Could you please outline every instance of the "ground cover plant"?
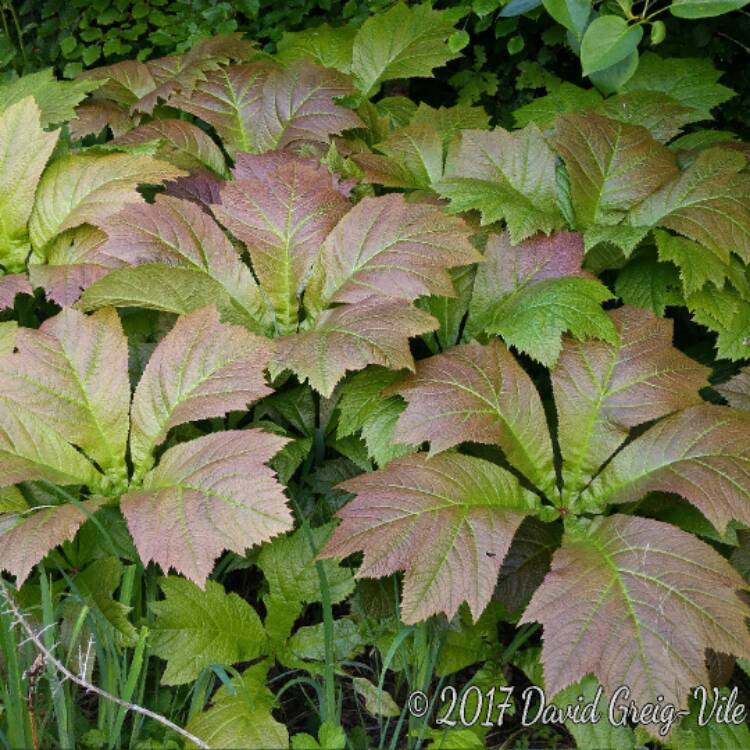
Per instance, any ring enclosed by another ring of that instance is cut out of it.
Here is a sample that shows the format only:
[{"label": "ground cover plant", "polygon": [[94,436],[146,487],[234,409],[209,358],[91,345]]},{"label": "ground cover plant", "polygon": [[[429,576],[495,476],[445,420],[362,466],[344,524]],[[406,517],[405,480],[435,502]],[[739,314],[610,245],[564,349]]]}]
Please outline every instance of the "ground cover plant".
[{"label": "ground cover plant", "polygon": [[[715,128],[716,112],[735,95],[710,61],[642,52],[628,77],[546,82],[546,92],[499,116],[466,97],[438,106],[404,96],[408,80],[427,78],[461,55],[460,15],[425,5],[397,5],[360,23],[285,34],[273,55],[233,30],[204,38],[172,55],[118,61],[61,81],[45,70],[0,84],[0,460],[0,743],[5,747],[214,748],[750,747],[747,720],[698,722],[701,685],[719,702],[750,703],[748,607],[750,490],[750,151],[740,135]],[[550,720],[526,722],[522,689],[537,686],[558,710],[627,688],[636,705],[672,706],[688,715],[591,724],[552,712]],[[703,12],[708,4],[682,3],[676,15]],[[501,689],[514,688],[506,709]]]}]

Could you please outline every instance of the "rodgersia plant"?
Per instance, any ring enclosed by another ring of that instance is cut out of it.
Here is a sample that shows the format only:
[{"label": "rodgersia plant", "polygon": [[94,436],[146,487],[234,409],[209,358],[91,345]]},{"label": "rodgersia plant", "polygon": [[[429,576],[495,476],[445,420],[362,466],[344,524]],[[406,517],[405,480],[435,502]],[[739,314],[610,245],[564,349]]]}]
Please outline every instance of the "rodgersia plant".
[{"label": "rodgersia plant", "polygon": [[[499,338],[470,341],[418,362],[416,372],[387,386],[382,397],[400,396],[407,402],[393,429],[393,442],[431,446],[429,451],[395,458],[378,470],[343,482],[342,487],[357,497],[337,512],[342,521],[322,554],[339,557],[364,551],[358,576],[377,577],[405,570],[402,616],[408,624],[441,612],[452,618],[465,600],[476,620],[493,597],[499,574],[523,570],[522,621],[544,624],[542,663],[550,696],[592,672],[611,695],[619,685],[628,685],[637,704],[656,703],[658,698],[685,708],[690,687],[708,682],[704,655],[707,648],[748,658],[747,604],[738,595],[746,582],[715,549],[680,527],[680,516],[667,521],[639,515],[640,504],[653,493],[675,493],[697,507],[722,535],[733,520],[750,523],[750,414],[733,407],[704,403],[700,395],[709,370],[672,347],[672,324],[643,310],[626,306],[605,314],[612,328],[606,340],[579,341],[565,336],[555,366],[549,370],[554,406],[546,410],[533,381]],[[505,282],[504,276],[493,276],[492,266],[523,264],[538,244],[547,245],[546,259],[538,252],[527,284],[545,284],[532,276],[552,276],[571,238],[554,234],[550,239],[531,240],[513,248],[499,241],[489,246],[487,264],[478,274],[475,289]],[[558,548],[543,527],[562,524],[564,532]],[[517,551],[513,539],[523,523],[524,531]],[[547,564],[529,564],[541,552]]]},{"label": "rodgersia plant", "polygon": [[[0,566],[15,575],[20,586],[35,565],[54,547],[67,540],[103,505],[119,505],[144,563],[154,559],[166,572],[171,567],[203,585],[223,549],[240,552],[293,526],[283,489],[266,463],[284,446],[286,439],[255,429],[226,430],[173,445],[165,450],[154,467],[156,453],[171,428],[192,421],[221,416],[234,409],[243,409],[269,392],[262,375],[271,355],[267,342],[240,327],[220,323],[215,309],[205,308],[179,319],[153,352],[132,397],[128,375],[128,343],[115,310],[102,310],[90,316],[68,308],[44,323],[40,329],[5,329],[0,360],[0,484],[4,487],[0,520]],[[46,506],[37,507],[32,485],[39,482],[50,491],[43,496],[55,498]]]}]

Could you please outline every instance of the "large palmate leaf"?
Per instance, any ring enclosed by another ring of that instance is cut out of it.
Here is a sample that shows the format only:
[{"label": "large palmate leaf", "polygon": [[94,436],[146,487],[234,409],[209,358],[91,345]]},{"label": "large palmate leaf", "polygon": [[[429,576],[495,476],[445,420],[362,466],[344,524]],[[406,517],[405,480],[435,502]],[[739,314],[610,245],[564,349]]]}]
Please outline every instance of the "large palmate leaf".
[{"label": "large palmate leaf", "polygon": [[732,90],[718,83],[722,73],[715,68],[711,60],[704,58],[671,58],[663,59],[652,52],[646,52],[640,58],[638,67],[633,76],[620,87],[621,92],[641,91],[666,93],[681,105],[697,111],[703,119],[711,119],[710,110],[731,98],[735,94]]},{"label": "large palmate leaf", "polygon": [[[593,672],[610,696],[620,685],[627,685],[635,705],[663,702],[684,708],[692,685],[709,685],[705,658],[709,647],[724,653],[746,657],[750,652],[750,638],[745,621],[750,612],[736,594],[744,585],[741,576],[712,548],[671,525],[652,520],[619,515],[594,520],[588,528],[570,528],[553,559],[552,568],[523,615],[522,622],[542,622],[545,631],[543,655],[545,686],[551,695]],[[655,735],[659,726],[650,723],[647,729]]]},{"label": "large palmate leaf", "polygon": [[5,570],[16,577],[16,586],[20,587],[28,577],[33,567],[55,547],[73,538],[81,526],[101,507],[103,499],[90,499],[75,506],[71,504],[24,510],[22,513],[0,513],[0,570]]},{"label": "large palmate leaf", "polygon": [[0,360],[0,398],[5,399],[9,406],[37,416],[67,440],[78,446],[103,469],[120,468],[124,471],[125,449],[129,426],[128,414],[130,399],[127,364],[128,358],[127,341],[115,310],[103,310],[90,317],[71,309],[65,309],[58,315],[46,321],[39,330],[22,328],[17,331],[14,353]]},{"label": "large palmate leaf", "polygon": [[502,335],[506,342],[550,367],[556,362],[561,348],[561,334],[568,329],[577,339],[600,338],[614,342],[616,334],[613,324],[601,308],[601,303],[611,297],[608,289],[580,268],[583,258],[583,244],[580,234],[560,231],[547,238],[541,234],[513,247],[507,233],[491,236],[486,245],[484,262],[477,270],[467,325],[467,336],[483,331]]},{"label": "large palmate leaf", "polygon": [[394,434],[395,441],[419,444],[429,440],[431,456],[466,441],[500,445],[511,463],[545,491],[552,491],[555,481],[552,447],[541,401],[532,381],[500,341],[494,338],[486,347],[473,342],[418,362],[415,373],[391,386],[386,393],[397,393],[406,399],[408,406],[399,419]]},{"label": "large palmate leaf", "polygon": [[270,392],[264,382],[263,372],[271,357],[270,341],[256,336],[243,328],[221,324],[216,309],[209,307],[180,318],[168,335],[162,339],[151,356],[133,397],[132,411],[131,456],[136,466],[149,468],[154,450],[165,438],[169,429],[185,422],[221,416],[232,410],[240,410]]},{"label": "large palmate leaf", "polygon": [[132,490],[122,497],[121,508],[143,563],[153,560],[164,570],[175,569],[203,587],[218,555],[227,548],[243,555],[245,550],[291,528],[292,518],[281,486],[267,463],[287,443],[286,439],[255,429],[214,433],[173,447],[165,452],[156,468],[146,475],[141,489]]},{"label": "large palmate leaf", "polygon": [[494,131],[463,130],[449,151],[445,169],[445,177],[434,186],[439,193],[451,200],[450,210],[457,211],[477,210],[481,212],[483,224],[488,224],[503,219],[507,225],[512,241],[516,243],[539,231],[549,233],[563,225],[563,219],[556,202],[555,155],[537,126],[532,124],[521,130],[509,132],[497,127]]},{"label": "large palmate leaf", "polygon": [[672,346],[672,322],[637,308],[624,307],[608,313],[618,331],[617,342],[565,340],[557,368],[551,373],[558,418],[558,436],[563,456],[563,477],[567,492],[579,490],[626,439],[631,428],[701,402],[698,391],[707,384],[708,369],[688,357]]},{"label": "large palmate leaf", "polygon": [[9,354],[13,351],[15,345],[16,335],[18,328],[16,321],[8,321],[0,323],[0,357]]},{"label": "large palmate leaf", "polygon": [[[292,333],[296,328],[300,295],[308,278],[316,257],[327,235],[350,207],[350,203],[335,187],[330,175],[316,165],[302,159],[280,162],[275,170],[265,170],[265,157],[245,156],[240,167],[243,172],[252,170],[258,177],[237,179],[223,187],[221,193],[222,205],[213,207],[214,215],[239,239],[248,247],[255,273],[276,314],[276,327],[282,333]],[[263,163],[253,167],[253,159]]]},{"label": "large palmate leaf", "polygon": [[136,128],[117,138],[113,143],[123,146],[138,145],[156,141],[161,143],[155,155],[159,158],[172,163],[181,168],[189,170],[203,168],[207,168],[217,175],[225,176],[227,171],[225,159],[221,150],[205,132],[194,124],[185,121],[173,119],[158,119]]},{"label": "large palmate leaf", "polygon": [[360,126],[361,122],[355,113],[335,103],[334,99],[350,94],[352,90],[347,78],[338,72],[319,67],[303,60],[284,68],[268,62],[229,66],[207,74],[206,79],[199,82],[189,96],[178,95],[170,103],[202,119],[214,127],[230,151],[262,152],[307,143],[326,143],[330,135]]},{"label": "large palmate leaf", "polygon": [[330,396],[339,380],[349,371],[362,369],[369,364],[378,364],[396,370],[404,368],[413,369],[413,360],[409,347],[409,338],[434,330],[439,323],[431,316],[399,300],[369,298],[356,304],[341,306],[321,313],[313,329],[276,340],[274,363],[277,372],[289,368],[302,379],[307,379],[313,387],[326,397]]},{"label": "large palmate leaf", "polygon": [[743,171],[748,161],[741,153],[721,148],[709,148],[700,152],[687,169],[677,175],[630,212],[628,220],[632,226],[643,227],[661,226],[672,230],[719,253],[727,261],[730,252],[737,252],[747,263],[750,259],[750,175]]},{"label": "large palmate leaf", "polygon": [[414,77],[430,77],[435,67],[441,66],[459,55],[451,51],[447,43],[448,36],[454,31],[453,21],[447,11],[433,11],[428,2],[410,7],[400,1],[386,12],[370,17],[362,26],[354,40],[351,70],[361,92],[368,98],[375,93],[380,83],[392,79]]},{"label": "large palmate leaf", "polygon": [[169,164],[144,155],[134,155],[123,153],[114,153],[105,155],[83,154],[70,155],[57,160],[46,170],[39,184],[35,203],[29,226],[32,243],[37,250],[42,250],[58,233],[85,223],[96,225],[117,212],[127,203],[142,202],[142,198],[136,190],[137,186],[143,184],[157,184],[164,180],[184,174],[179,169]]},{"label": "large palmate leaf", "polygon": [[455,296],[452,281],[447,269],[481,261],[481,256],[469,242],[470,227],[460,219],[444,215],[435,205],[407,203],[402,195],[394,194],[375,198],[365,198],[342,219],[328,237],[320,251],[305,297],[306,308],[315,311],[322,309],[330,303],[357,303],[373,295],[411,301],[422,295],[437,294],[450,297]]},{"label": "large palmate leaf", "polygon": [[637,500],[650,491],[661,491],[679,494],[696,506],[719,531],[723,532],[731,519],[750,524],[750,414],[726,407],[704,404],[683,410],[659,422],[617,454],[592,483],[580,499],[583,504],[623,503]]},{"label": "large palmate leaf", "polygon": [[714,387],[729,403],[733,407],[746,411],[750,411],[750,367],[746,367],[735,376],[728,381]]},{"label": "large palmate leaf", "polygon": [[212,581],[207,582],[204,591],[189,581],[176,577],[166,577],[159,580],[159,584],[166,597],[163,601],[150,602],[149,607],[156,617],[150,628],[149,644],[153,653],[167,661],[167,667],[162,677],[162,684],[178,685],[194,681],[203,669],[212,665],[228,666],[257,657],[265,646],[265,634],[257,612],[236,593],[226,593],[221,585]]},{"label": "large palmate leaf", "polygon": [[[194,271],[204,278],[199,289],[218,286],[229,304],[220,304],[225,317],[259,331],[264,317],[264,303],[254,278],[216,222],[194,202],[168,196],[158,196],[153,204],[132,204],[101,223],[109,239],[99,252],[131,265],[160,263],[180,267]],[[112,288],[112,280],[105,278],[90,288],[82,300],[83,304],[99,294],[99,290]],[[166,306],[169,302],[169,295],[166,290],[162,297]],[[135,306],[139,304],[140,296],[136,296],[131,303]],[[174,273],[174,281],[178,283],[178,275]]]},{"label": "large palmate leaf", "polygon": [[395,459],[384,468],[346,481],[341,486],[358,496],[337,513],[343,520],[321,554],[325,556],[345,556],[359,550],[364,551],[364,559],[357,576],[374,577],[388,575],[400,570],[406,570],[401,616],[404,622],[412,623],[442,611],[452,618],[464,600],[477,619],[491,598],[498,572],[517,528],[525,516],[535,512],[537,497],[524,489],[510,473],[484,460],[452,453],[444,453],[429,459],[423,454]]},{"label": "large palmate leaf", "polygon": [[0,152],[2,159],[0,166],[0,264],[8,271],[20,270],[30,249],[27,228],[27,223],[31,214],[38,182],[46,164],[57,142],[58,132],[47,133],[42,128],[39,109],[33,98],[29,96],[12,105],[0,113]]},{"label": "large palmate leaf", "polygon": [[277,58],[283,61],[296,59],[307,58],[326,68],[334,68],[347,74],[351,71],[353,42],[358,30],[350,25],[331,27],[328,23],[323,23],[314,27],[295,32],[285,31],[277,44]]},{"label": "large palmate leaf", "polygon": [[558,117],[554,144],[564,159],[570,178],[572,199],[576,218],[581,225],[618,223],[629,209],[648,196],[678,172],[675,155],[668,149],[656,141],[645,128],[593,115],[566,114]]}]

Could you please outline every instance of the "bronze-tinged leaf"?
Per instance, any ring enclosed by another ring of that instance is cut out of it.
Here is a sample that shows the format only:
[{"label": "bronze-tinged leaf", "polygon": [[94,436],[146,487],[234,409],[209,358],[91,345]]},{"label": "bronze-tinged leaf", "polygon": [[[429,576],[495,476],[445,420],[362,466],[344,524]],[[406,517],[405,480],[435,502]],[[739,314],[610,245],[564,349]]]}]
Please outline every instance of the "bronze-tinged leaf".
[{"label": "bronze-tinged leaf", "polygon": [[430,456],[466,441],[499,445],[504,451],[509,462],[545,491],[552,492],[555,484],[553,452],[541,399],[532,381],[500,340],[494,339],[486,346],[474,342],[453,348],[447,352],[417,362],[415,373],[389,387],[385,393],[402,395],[409,404],[401,415],[394,431],[394,442],[417,444],[430,441]]},{"label": "bronze-tinged leaf", "polygon": [[688,357],[672,345],[673,321],[657,317],[647,310],[631,307],[623,307],[608,313],[618,332],[617,344],[596,340],[580,342],[566,336],[558,365],[551,374],[557,411],[559,441],[563,456],[563,477],[567,493],[579,491],[626,439],[631,428],[701,402],[699,390],[708,385],[709,369]]},{"label": "bronze-tinged leaf", "polygon": [[68,441],[78,446],[103,469],[124,466],[125,448],[129,426],[130,389],[128,379],[128,357],[127,342],[116,310],[103,310],[90,316],[68,308],[43,323],[39,330],[19,328],[16,338],[16,352],[0,361],[0,397],[21,412],[35,414]]},{"label": "bronze-tinged leaf", "polygon": [[171,196],[193,202],[200,206],[204,211],[209,212],[208,205],[219,204],[221,200],[220,191],[225,181],[207,172],[196,172],[188,176],[180,177],[165,183],[165,194]]},{"label": "bronze-tinged leaf", "polygon": [[144,565],[153,560],[166,572],[171,567],[203,587],[218,555],[226,548],[242,555],[246,549],[292,529],[293,522],[282,487],[267,464],[288,441],[284,438],[253,429],[214,433],[173,447],[166,451],[156,469],[146,475],[142,489],[131,491],[122,497],[121,508]]},{"label": "bronze-tinged leaf", "polygon": [[10,275],[0,276],[0,310],[13,307],[15,303],[15,299],[18,294],[24,294],[33,295],[33,289],[28,279],[25,274],[12,274]]},{"label": "bronze-tinged leaf", "polygon": [[0,397],[0,488],[26,481],[43,480],[62,485],[83,484],[96,487],[101,476],[92,464],[47,423],[32,414],[18,408],[17,404]]},{"label": "bronze-tinged leaf", "polygon": [[0,515],[0,570],[5,570],[16,577],[16,586],[20,587],[26,580],[34,567],[55,547],[73,538],[81,526],[100,508],[104,500],[99,498],[82,501],[79,505],[68,504],[31,510],[23,514],[9,513]]},{"label": "bronze-tinged leaf", "polygon": [[[306,160],[298,159],[283,164],[262,178],[237,179],[225,185],[221,193],[222,205],[213,207],[214,216],[248,247],[255,273],[275,312],[277,329],[282,333],[290,333],[296,330],[300,295],[308,278],[316,257],[327,235],[351,206],[350,202],[334,188],[330,174]],[[260,156],[247,158],[243,162],[246,171],[251,158],[264,159]]]},{"label": "bronze-tinged leaf", "polygon": [[520,525],[501,567],[493,598],[504,606],[508,612],[513,613],[526,606],[534,593],[543,581],[550,568],[553,553],[559,546],[562,536],[562,525],[558,523],[549,523],[543,522],[530,515]]},{"label": "bronze-tinged leaf", "polygon": [[593,278],[591,274],[583,270],[584,248],[581,235],[573,232],[557,232],[549,237],[538,235],[514,246],[507,232],[499,235],[490,235],[485,248],[484,261],[477,269],[467,324],[467,333],[473,335],[483,330],[492,323],[498,304],[544,280],[568,277]]},{"label": "bronze-tinged leaf", "polygon": [[582,225],[597,224],[617,224],[628,210],[648,196],[678,173],[676,157],[668,148],[656,141],[648,130],[641,126],[625,124],[609,118],[588,114],[571,114],[560,115],[557,119],[557,132],[553,140],[554,146],[563,157],[570,176],[572,198],[576,217]]},{"label": "bronze-tinged leaf", "polygon": [[331,395],[336,385],[346,372],[362,369],[369,364],[378,364],[395,370],[406,368],[413,371],[414,363],[409,347],[409,338],[435,330],[439,324],[433,317],[401,301],[375,298],[369,298],[357,304],[342,306],[322,312],[312,330],[276,339],[274,366],[277,372],[288,368],[326,397]]},{"label": "bronze-tinged leaf", "polygon": [[199,82],[189,96],[177,95],[169,103],[200,118],[216,129],[229,151],[261,152],[307,143],[327,143],[330,135],[361,126],[361,120],[354,112],[334,103],[334,99],[348,95],[353,91],[347,77],[335,71],[321,68],[306,61],[297,61],[284,68],[266,61],[244,65],[233,65],[208,73],[205,80]]},{"label": "bronze-tinged leaf", "polygon": [[451,146],[447,158],[444,178],[434,186],[438,193],[451,200],[451,210],[459,212],[473,210],[481,211],[483,225],[504,219],[514,244],[540,231],[548,234],[564,224],[556,199],[555,154],[536,125],[532,124],[523,129],[511,132],[498,128],[492,131],[476,130],[464,130]]},{"label": "bronze-tinged leaf", "polygon": [[100,99],[109,100],[124,107],[129,108],[142,97],[154,90],[156,83],[146,63],[135,60],[126,60],[114,64],[90,69],[80,75],[79,79],[102,80],[106,82],[96,90],[96,98],[89,101],[96,101]]},{"label": "bronze-tinged leaf", "polygon": [[[543,661],[546,690],[552,695],[593,672],[610,696],[621,685],[630,687],[630,698],[639,706],[663,703],[685,708],[692,686],[709,684],[705,658],[707,648],[739,656],[750,656],[750,638],[746,623],[750,611],[736,593],[745,586],[741,577],[715,549],[669,524],[643,518],[615,515],[594,520],[588,529],[569,529],[553,559],[551,570],[523,615],[522,622],[541,622],[544,627]],[[655,736],[659,725],[649,724],[646,728]]]},{"label": "bronze-tinged leaf", "polygon": [[146,64],[156,84],[156,88],[143,96],[133,105],[133,109],[150,115],[160,100],[167,101],[178,92],[189,95],[198,81],[205,79],[205,74],[231,62],[244,62],[251,57],[255,49],[255,43],[243,39],[240,32],[222,34],[202,39],[185,53],[167,56],[148,61]]},{"label": "bronze-tinged leaf", "polygon": [[459,218],[447,216],[435,205],[407,202],[402,194],[393,194],[374,198],[365,198],[342,219],[328,237],[320,252],[305,297],[305,303],[309,310],[321,310],[330,302],[358,302],[373,295],[412,301],[420,296],[433,294],[454,297],[455,293],[448,269],[481,261],[482,257],[469,242],[470,227]]},{"label": "bronze-tinged leaf", "polygon": [[59,233],[82,224],[98,225],[130,203],[142,203],[143,199],[136,189],[139,185],[160,183],[164,180],[185,174],[174,166],[149,156],[120,153],[97,155],[84,153],[68,155],[52,162],[40,181],[29,225],[30,236],[35,249],[41,250]]},{"label": "bronze-tinged leaf", "polygon": [[101,224],[109,239],[101,251],[130,265],[158,263],[196,270],[216,281],[226,290],[239,317],[251,327],[259,330],[265,307],[256,282],[217,223],[195,203],[168,196],[158,196],[153,204],[136,204],[128,206]]},{"label": "bronze-tinged leaf", "polygon": [[143,144],[155,141],[162,142],[156,153],[157,157],[172,163],[181,168],[188,170],[207,168],[217,175],[226,176],[227,170],[224,155],[210,136],[197,126],[187,121],[172,119],[158,119],[136,128],[116,138],[113,144],[125,146]]},{"label": "bronze-tinged leaf", "polygon": [[30,267],[29,274],[35,286],[43,288],[48,299],[63,307],[73,305],[79,298],[84,290],[109,273],[111,269],[97,264],[77,264],[73,265],[35,265]]},{"label": "bronze-tinged leaf", "polygon": [[208,307],[179,318],[172,330],[160,341],[150,358],[134,394],[132,408],[131,457],[137,468],[151,468],[153,449],[164,440],[169,429],[183,423],[223,415],[232,410],[243,410],[249,404],[271,392],[265,384],[264,373],[271,356],[271,341],[254,335],[242,327],[222,324],[216,309]]},{"label": "bronze-tinged leaf", "polygon": [[534,513],[538,500],[532,493],[522,488],[514,476],[496,465],[478,458],[452,453],[444,453],[432,458],[419,454],[394,459],[384,468],[348,480],[339,486],[358,496],[337,512],[342,521],[321,553],[324,557],[343,557],[361,550],[365,555],[357,577],[378,577],[406,570],[401,615],[404,623],[413,623],[443,611],[451,619],[463,601],[467,601],[475,621],[490,601],[500,568],[517,528],[525,516]]},{"label": "bronze-tinged leaf", "polygon": [[[235,158],[235,164],[231,171],[235,180],[257,180],[264,182],[272,179],[284,166],[296,164],[305,164],[308,168],[319,170],[322,180],[324,176],[330,183],[329,187],[337,191],[347,198],[351,197],[352,189],[356,181],[352,179],[342,181],[338,175],[332,172],[316,157],[301,156],[294,152],[277,150],[261,154],[238,153]],[[220,203],[217,199],[214,203]]]},{"label": "bronze-tinged leaf", "polygon": [[111,101],[94,99],[83,103],[76,108],[76,117],[68,123],[71,138],[76,141],[89,135],[99,135],[107,126],[115,138],[127,133],[134,125],[133,119],[129,113],[127,108],[117,103]]},{"label": "bronze-tinged leaf", "polygon": [[636,501],[651,491],[671,492],[680,495],[697,507],[716,528],[723,532],[732,518],[750,525],[750,413],[721,406],[705,404],[683,410],[659,422],[617,454],[581,496],[581,501],[598,505]]},{"label": "bronze-tinged leaf", "polygon": [[716,147],[702,150],[689,167],[677,175],[630,212],[627,222],[636,227],[660,226],[670,229],[703,245],[719,254],[725,262],[729,262],[730,253],[735,252],[746,261],[750,261],[750,175],[745,171],[747,158],[737,151]]},{"label": "bronze-tinged leaf", "polygon": [[728,381],[714,387],[728,402],[731,406],[746,411],[750,411],[750,367],[746,367]]}]

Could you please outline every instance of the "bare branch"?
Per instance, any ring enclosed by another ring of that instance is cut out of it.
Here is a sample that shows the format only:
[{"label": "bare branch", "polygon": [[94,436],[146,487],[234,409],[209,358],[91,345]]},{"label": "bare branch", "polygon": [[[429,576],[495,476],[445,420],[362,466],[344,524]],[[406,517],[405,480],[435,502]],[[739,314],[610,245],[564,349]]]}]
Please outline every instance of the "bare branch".
[{"label": "bare branch", "polygon": [[188,732],[163,716],[138,705],[130,703],[99,688],[67,669],[63,663],[48,650],[33,627],[27,622],[12,596],[4,581],[0,578],[0,592],[3,596],[10,612],[28,637],[26,642],[31,642],[47,663],[52,665],[63,677],[75,683],[86,691],[123,707],[128,711],[132,711],[157,722],[177,733],[199,748],[210,750],[210,746],[202,740]]}]

